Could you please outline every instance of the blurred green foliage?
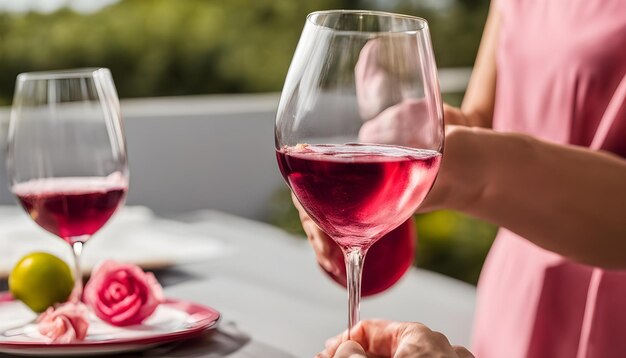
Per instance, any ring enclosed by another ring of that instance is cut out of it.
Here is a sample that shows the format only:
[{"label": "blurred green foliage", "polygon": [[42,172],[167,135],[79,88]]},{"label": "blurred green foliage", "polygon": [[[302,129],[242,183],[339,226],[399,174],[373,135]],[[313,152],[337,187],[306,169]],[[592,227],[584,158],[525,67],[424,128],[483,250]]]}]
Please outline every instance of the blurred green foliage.
[{"label": "blurred green foliage", "polygon": [[[16,76],[20,72],[40,70],[100,66],[109,67],[112,71],[120,97],[131,97],[275,91],[280,90],[307,14],[312,11],[335,8],[360,8],[379,9],[385,4],[385,9],[422,16],[430,22],[436,57],[440,67],[472,65],[484,20],[486,5],[484,0],[465,0],[455,3],[444,11],[417,5],[415,1],[319,0],[263,0],[255,1],[233,0],[124,0],[94,13],[84,14],[65,9],[48,14],[33,13],[19,14],[0,13],[0,104],[9,104]],[[389,3],[397,4],[390,8]]]},{"label": "blurred green foliage", "polygon": [[111,68],[120,97],[129,97],[271,91],[278,91],[281,87],[307,13],[320,9],[338,7],[342,1],[332,0],[301,1],[285,0],[247,1],[242,0],[125,0],[92,14],[81,14],[65,9],[49,14],[0,14],[0,100],[6,104],[11,99],[15,77],[18,73],[28,71],[93,66],[104,66]]},{"label": "blurred green foliage", "polygon": [[476,284],[485,259],[497,231],[497,227],[454,211],[439,211],[425,214],[420,214],[415,216],[418,235],[418,243],[416,251],[416,263],[418,267],[441,273],[464,281],[472,284]]},{"label": "blurred green foliage", "polygon": [[419,6],[420,2],[404,0],[406,1],[399,1],[399,5],[392,10],[398,12],[423,17],[429,22],[431,37],[437,64],[439,68],[473,66],[487,14],[489,1],[481,0],[469,0],[457,1],[451,6],[444,10],[437,10],[423,6]]}]

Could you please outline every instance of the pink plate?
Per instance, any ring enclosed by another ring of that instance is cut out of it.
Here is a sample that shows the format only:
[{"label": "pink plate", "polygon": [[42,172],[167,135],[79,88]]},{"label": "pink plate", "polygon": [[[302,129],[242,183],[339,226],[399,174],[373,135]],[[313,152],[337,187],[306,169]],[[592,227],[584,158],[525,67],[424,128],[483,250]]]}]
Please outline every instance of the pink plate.
[{"label": "pink plate", "polygon": [[0,353],[28,356],[46,356],[50,355],[61,356],[107,354],[144,350],[162,344],[185,339],[193,338],[216,328],[220,319],[220,313],[213,309],[190,302],[171,299],[160,305],[155,313],[142,324],[128,327],[113,327],[99,320],[93,314],[90,318],[90,327],[85,341],[72,344],[55,344],[47,343],[46,338],[39,334],[35,325],[31,323],[37,316],[20,302],[13,300],[9,294],[0,292]]}]

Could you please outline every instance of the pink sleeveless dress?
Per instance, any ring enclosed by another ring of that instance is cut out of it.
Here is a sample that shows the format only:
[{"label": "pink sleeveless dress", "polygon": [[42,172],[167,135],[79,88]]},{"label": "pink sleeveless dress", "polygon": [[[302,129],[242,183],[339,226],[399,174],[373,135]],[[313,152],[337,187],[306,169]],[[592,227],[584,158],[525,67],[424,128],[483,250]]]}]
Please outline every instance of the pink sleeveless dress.
[{"label": "pink sleeveless dress", "polygon": [[[548,141],[571,144],[605,150],[626,158],[626,0],[499,0],[498,8],[502,16],[497,58],[497,85],[494,129],[506,132],[524,132]],[[501,228],[484,266],[478,288],[478,298],[472,350],[478,358],[557,357],[626,357],[626,272],[606,271],[572,262],[559,255],[542,249],[509,231]],[[586,220],[573,216],[571,220]]]}]

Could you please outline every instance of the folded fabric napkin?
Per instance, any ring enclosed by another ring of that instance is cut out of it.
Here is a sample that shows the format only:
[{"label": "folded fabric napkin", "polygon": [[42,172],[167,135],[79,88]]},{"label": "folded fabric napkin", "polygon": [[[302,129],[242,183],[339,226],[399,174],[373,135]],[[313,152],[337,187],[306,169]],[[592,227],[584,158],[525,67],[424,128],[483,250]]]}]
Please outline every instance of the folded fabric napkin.
[{"label": "folded fabric napkin", "polygon": [[[85,246],[81,262],[83,271],[87,273],[99,261],[106,258],[122,262],[136,263],[146,269],[160,268],[180,264],[204,261],[224,256],[229,252],[229,247],[225,242],[205,232],[199,232],[189,225],[182,222],[156,217],[147,207],[123,207]],[[0,206],[0,278],[7,277],[14,264],[23,256],[33,251],[44,251],[54,254],[71,264],[71,252],[68,244],[38,226],[18,206]]]}]

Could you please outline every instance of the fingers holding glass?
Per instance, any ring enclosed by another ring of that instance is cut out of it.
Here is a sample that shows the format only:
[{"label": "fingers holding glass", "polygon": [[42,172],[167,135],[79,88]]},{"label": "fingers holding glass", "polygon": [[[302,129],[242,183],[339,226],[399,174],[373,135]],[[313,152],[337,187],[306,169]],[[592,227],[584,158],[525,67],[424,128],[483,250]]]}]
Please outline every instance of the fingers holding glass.
[{"label": "fingers holding glass", "polygon": [[[356,344],[348,344],[343,352],[353,352],[360,354],[359,347],[367,356],[388,357],[428,357],[433,356],[451,358],[473,358],[472,354],[465,348],[451,345],[447,338],[442,334],[432,330],[423,324],[411,322],[397,322],[382,320],[364,320],[352,329],[350,339]],[[344,333],[327,341],[326,348],[320,355],[324,357],[342,357],[340,348],[345,344],[348,332]]]}]

